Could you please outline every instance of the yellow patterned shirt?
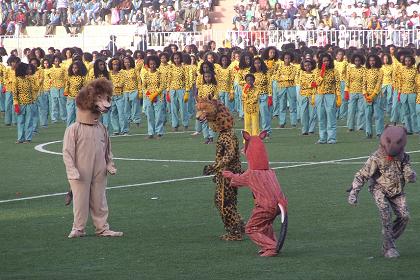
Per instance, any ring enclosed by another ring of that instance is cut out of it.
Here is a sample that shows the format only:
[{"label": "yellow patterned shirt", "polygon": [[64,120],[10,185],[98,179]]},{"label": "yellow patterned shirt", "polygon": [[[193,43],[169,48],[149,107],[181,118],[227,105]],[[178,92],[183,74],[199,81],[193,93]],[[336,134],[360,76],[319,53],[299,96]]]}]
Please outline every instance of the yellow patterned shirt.
[{"label": "yellow patterned shirt", "polygon": [[16,71],[9,67],[7,67],[5,73],[4,79],[4,83],[8,92],[13,92],[13,91],[15,88],[16,79],[15,72]]},{"label": "yellow patterned shirt", "polygon": [[217,86],[213,84],[202,84],[201,86],[197,87],[198,93],[199,94],[197,94],[199,98],[207,98],[210,93],[215,99],[218,98]]},{"label": "yellow patterned shirt", "polygon": [[4,78],[6,70],[6,68],[1,62],[0,64],[0,84],[3,85],[4,85]]},{"label": "yellow patterned shirt", "polygon": [[264,60],[265,63],[268,69],[267,75],[268,74],[270,78],[272,74],[273,75],[276,69],[276,63],[278,62],[273,59],[267,59],[269,60]]},{"label": "yellow patterned shirt", "polygon": [[44,70],[44,69],[40,68],[42,69],[37,69],[37,71],[32,75],[28,77],[31,79],[33,87],[32,88],[33,100],[36,100],[39,95],[43,84]]},{"label": "yellow patterned shirt", "polygon": [[165,90],[169,87],[169,73],[171,69],[172,66],[169,64],[165,65],[161,64],[158,70],[159,70],[160,74],[161,72],[162,85]]},{"label": "yellow patterned shirt", "polygon": [[115,74],[114,75],[112,71],[108,74],[110,75],[110,79],[114,86],[113,95],[119,96],[120,95],[123,93],[123,89],[125,81],[125,76],[124,72],[120,71]]},{"label": "yellow patterned shirt", "polygon": [[393,84],[394,76],[394,69],[393,65],[384,65],[382,66],[383,76],[383,80],[382,84],[383,86],[387,85],[391,85]]},{"label": "yellow patterned shirt", "polygon": [[28,77],[16,77],[15,87],[13,91],[13,103],[16,104],[23,105],[32,104],[34,100],[33,99],[32,89],[33,85],[33,79],[32,79]]},{"label": "yellow patterned shirt", "polygon": [[58,88],[56,89],[64,88],[66,76],[66,71],[67,67],[64,66],[66,65],[62,65],[59,67],[53,66],[50,70],[49,72],[52,83],[51,87]]},{"label": "yellow patterned shirt", "polygon": [[78,94],[81,89],[86,83],[86,79],[84,76],[80,76],[76,75],[78,76],[69,76],[66,82],[64,92],[68,94],[68,97],[73,98],[75,98]]},{"label": "yellow patterned shirt", "polygon": [[183,89],[187,91],[191,89],[189,88],[188,87],[189,79],[188,75],[189,75],[188,69],[184,66],[176,66],[174,64],[168,74],[169,85],[168,86],[168,90],[172,89],[173,90],[178,90]]},{"label": "yellow patterned shirt", "polygon": [[345,81],[346,77],[347,69],[349,64],[346,60],[340,61],[335,60],[334,62],[334,66],[337,70],[340,76],[340,81]]},{"label": "yellow patterned shirt", "polygon": [[218,92],[223,92],[232,93],[233,91],[233,81],[234,77],[232,69],[228,68],[222,68],[220,67],[216,73],[216,77],[218,88]]},{"label": "yellow patterned shirt", "polygon": [[348,67],[347,69],[346,78],[345,83],[346,81],[346,90],[350,93],[362,93],[363,91],[363,82],[366,71],[366,67],[358,67],[360,68],[352,67]]},{"label": "yellow patterned shirt", "polygon": [[417,74],[416,77],[416,87],[417,91],[416,102],[418,104],[420,104],[420,74]]},{"label": "yellow patterned shirt", "polygon": [[315,72],[308,73],[305,71],[301,70],[299,76],[298,83],[297,83],[300,87],[300,95],[303,96],[309,97],[315,94],[316,94],[316,88],[313,88],[312,85],[313,82],[316,82],[316,79]]},{"label": "yellow patterned shirt", "polygon": [[232,61],[229,67],[233,72],[232,72],[234,77],[234,81],[235,83],[239,83],[240,79],[239,73],[238,69],[239,71],[239,61],[233,60],[235,61]]},{"label": "yellow patterned shirt", "polygon": [[337,96],[341,96],[340,83],[340,79],[338,71],[335,69],[329,69],[325,71],[325,74],[323,78],[320,75],[321,69],[316,69],[315,72],[315,76],[317,80],[316,82],[317,84],[317,93],[322,95],[323,94],[336,94]]},{"label": "yellow patterned shirt", "polygon": [[191,90],[195,81],[197,70],[197,66],[195,65],[184,65],[185,69],[186,68],[187,74],[187,78],[186,89],[187,87],[190,91]]},{"label": "yellow patterned shirt", "polygon": [[277,81],[279,87],[283,88],[287,87],[291,87],[296,85],[295,81],[298,73],[297,72],[297,68],[293,65],[286,66],[283,64],[284,65],[280,65],[274,74],[274,75],[273,79]]},{"label": "yellow patterned shirt", "polygon": [[400,63],[395,59],[394,61],[393,59],[393,67],[394,75],[393,84],[392,84],[395,89],[399,90],[400,88],[399,82],[401,77],[400,78],[402,68],[403,68],[402,64]]},{"label": "yellow patterned shirt", "polygon": [[259,94],[255,86],[252,88],[251,88],[246,91],[244,87],[243,90],[242,99],[245,113],[250,114],[257,113],[259,109],[258,106],[258,100]]},{"label": "yellow patterned shirt", "polygon": [[136,91],[141,89],[140,74],[135,68],[132,68],[128,70],[122,70],[119,72],[123,72],[125,77],[125,83],[124,81],[123,91],[124,93]]},{"label": "yellow patterned shirt", "polygon": [[400,94],[408,94],[417,93],[416,84],[416,78],[417,72],[415,68],[415,67],[406,68],[405,66],[400,68],[400,71],[398,84],[400,85],[399,90]]},{"label": "yellow patterned shirt", "polygon": [[255,72],[257,73],[253,73],[253,74],[255,78],[254,86],[256,89],[259,95],[266,94],[268,94],[270,97],[272,94],[272,89],[270,85],[269,87],[269,80],[268,75],[261,72]]},{"label": "yellow patterned shirt", "polygon": [[159,99],[162,100],[162,92],[164,88],[161,77],[162,75],[163,74],[159,71],[152,72],[150,71],[146,71],[146,72],[143,79],[143,89],[146,94],[148,90],[151,94],[157,92],[158,94]]},{"label": "yellow patterned shirt", "polygon": [[43,69],[43,77],[42,90],[45,92],[50,91],[52,83],[51,76],[50,74],[51,68],[46,68],[48,69]]},{"label": "yellow patterned shirt", "polygon": [[238,72],[239,81],[238,82],[241,87],[244,87],[246,83],[245,78],[246,75],[250,73],[250,68],[248,67],[249,68],[240,69],[236,72]]},{"label": "yellow patterned shirt", "polygon": [[366,69],[363,84],[363,94],[365,94],[373,98],[380,94],[381,90],[383,77],[383,73],[382,69],[372,68],[370,69]]}]

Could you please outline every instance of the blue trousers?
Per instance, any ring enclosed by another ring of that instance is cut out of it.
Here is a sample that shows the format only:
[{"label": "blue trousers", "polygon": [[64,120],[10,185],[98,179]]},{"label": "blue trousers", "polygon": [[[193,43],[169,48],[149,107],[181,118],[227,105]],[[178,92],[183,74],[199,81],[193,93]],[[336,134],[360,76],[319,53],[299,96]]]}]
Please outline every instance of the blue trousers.
[{"label": "blue trousers", "polygon": [[5,94],[2,93],[3,87],[3,85],[0,85],[0,112],[5,112]]},{"label": "blue trousers", "polygon": [[260,127],[262,131],[266,131],[270,136],[272,132],[271,127],[271,115],[270,110],[268,106],[268,95],[266,94],[261,94],[259,97],[259,101],[260,121]]},{"label": "blue trousers", "polygon": [[384,129],[384,114],[385,110],[384,106],[385,104],[383,101],[384,97],[383,97],[379,93],[371,104],[366,103],[365,107],[366,125],[366,135],[371,137],[372,133],[372,116],[375,122],[375,127],[376,135],[379,136],[381,135]]},{"label": "blue trousers", "polygon": [[49,91],[41,93],[38,97],[37,104],[38,109],[40,125],[43,127],[47,127],[48,125],[49,102]]},{"label": "blue trousers", "polygon": [[389,116],[391,114],[392,106],[393,103],[392,102],[393,98],[392,85],[384,85],[381,90],[383,98],[382,99],[383,103],[385,103],[385,106],[386,112]]},{"label": "blue trousers", "polygon": [[8,92],[5,93],[5,124],[7,125],[16,124],[17,122],[17,118],[16,114],[14,110],[13,101],[13,97],[12,93],[8,91]]},{"label": "blue trousers", "polygon": [[236,110],[238,113],[240,118],[243,118],[244,116],[243,106],[242,97],[242,88],[238,83],[235,88],[234,86],[235,102],[235,106]]},{"label": "blue trousers", "polygon": [[401,104],[402,103],[398,102],[398,91],[394,89],[394,91],[392,94],[392,101],[391,116],[390,121],[392,122],[396,122],[396,123],[400,122],[401,119],[400,114],[401,116],[400,110],[401,112]]},{"label": "blue trousers", "polygon": [[113,132],[116,133],[121,134],[128,133],[128,119],[126,115],[125,99],[123,95],[114,95],[113,97],[112,95],[111,114],[111,123]]},{"label": "blue trousers", "polygon": [[317,116],[316,118],[316,112],[315,107],[310,104],[311,100],[311,97],[304,96],[298,95],[299,99],[298,99],[300,106],[300,110],[302,129],[302,134],[305,133],[313,133],[315,129]]},{"label": "blue trousers", "polygon": [[171,107],[170,103],[168,103],[166,99],[166,95],[167,91],[165,90],[164,89],[162,93],[163,97],[163,111],[162,116],[164,125],[165,125],[168,119],[171,115],[170,107]]},{"label": "blue trousers", "polygon": [[[180,89],[176,90],[170,90],[171,107],[172,127],[175,128],[179,127],[180,122],[184,127],[188,127],[188,122],[189,122],[187,109],[187,105],[184,101],[184,96],[185,90],[183,89]],[[179,111],[179,116],[178,114]]]},{"label": "blue trousers", "polygon": [[139,124],[141,120],[141,105],[140,100],[138,97],[138,92],[139,91],[135,90],[131,92],[125,92],[124,94],[125,102],[125,106],[127,121],[132,123]]},{"label": "blue trousers", "polygon": [[111,130],[113,130],[110,128],[111,120],[111,115],[112,109],[111,109],[106,113],[102,113],[101,116],[101,121],[103,125],[107,128],[108,134],[111,134]]},{"label": "blue trousers", "polygon": [[57,89],[57,88],[52,87],[50,91],[50,112],[51,120],[54,124],[55,123],[57,122],[59,117],[62,121],[67,121],[66,107],[67,97],[64,96],[64,88]]},{"label": "blue trousers", "polygon": [[345,93],[344,95],[345,87],[345,81],[340,81],[340,90],[342,103],[339,109],[337,109],[337,119],[345,119],[347,118],[348,108],[348,102],[350,101],[345,100]]},{"label": "blue trousers", "polygon": [[296,106],[297,118],[297,122],[300,122],[301,115],[300,112],[300,104],[299,100],[300,92],[300,86],[298,85],[296,85]]},{"label": "blue trousers", "polygon": [[72,123],[74,123],[76,119],[76,103],[74,98],[72,98],[68,97],[67,100],[66,107],[67,113],[67,117],[66,124],[68,128]]},{"label": "blue trousers", "polygon": [[39,101],[36,101],[32,106],[32,125],[33,133],[37,133],[38,132],[39,124],[39,112],[37,102]]},{"label": "blue trousers", "polygon": [[277,89],[275,96],[273,94],[273,103],[278,111],[274,114],[279,116],[279,125],[285,125],[286,121],[287,103],[289,103],[290,118],[290,122],[292,126],[296,126],[297,122],[297,109],[296,102],[297,104],[296,87],[294,86],[290,87],[282,88]]},{"label": "blue trousers", "polygon": [[220,92],[219,95],[219,100],[231,111],[229,112],[234,112],[235,101],[230,101],[229,97],[229,93],[227,92]]},{"label": "blue trousers", "polygon": [[200,121],[196,120],[196,131],[198,132],[202,132],[203,134],[204,139],[213,138],[215,137],[215,133],[213,131],[209,126],[207,121],[206,121],[202,123]]},{"label": "blue trousers", "polygon": [[328,142],[329,143],[336,143],[336,98],[335,94],[317,94],[315,100],[316,107],[319,125],[319,142],[324,143]]},{"label": "blue trousers", "polygon": [[17,117],[17,125],[18,135],[17,140],[20,142],[26,141],[30,141],[32,140],[33,128],[33,118],[33,104],[30,104],[26,105],[20,105],[20,113]]},{"label": "blue trousers", "polygon": [[417,123],[416,104],[416,93],[402,93],[400,97],[400,101],[403,118],[403,121],[408,133],[417,133],[418,131]]},{"label": "blue trousers", "polygon": [[196,93],[195,85],[191,91],[190,90],[189,98],[187,104],[188,118],[190,119],[195,116],[195,112],[196,112],[195,108],[196,102],[195,98],[197,95],[197,91]]},{"label": "blue trousers", "polygon": [[164,131],[163,126],[164,128],[164,118],[162,117],[163,111],[163,101],[159,100],[157,102],[153,102],[153,104],[147,97],[143,97],[144,102],[143,104],[145,109],[148,125],[148,135],[163,135]]},{"label": "blue trousers", "polygon": [[417,126],[419,129],[419,133],[420,131],[420,104],[416,104],[416,108],[417,120]]},{"label": "blue trousers", "polygon": [[364,129],[365,127],[365,111],[366,103],[362,94],[363,93],[350,93],[350,98],[348,104],[347,125],[348,129],[354,130],[355,126],[355,121],[357,118],[356,126],[357,124],[357,129]]}]

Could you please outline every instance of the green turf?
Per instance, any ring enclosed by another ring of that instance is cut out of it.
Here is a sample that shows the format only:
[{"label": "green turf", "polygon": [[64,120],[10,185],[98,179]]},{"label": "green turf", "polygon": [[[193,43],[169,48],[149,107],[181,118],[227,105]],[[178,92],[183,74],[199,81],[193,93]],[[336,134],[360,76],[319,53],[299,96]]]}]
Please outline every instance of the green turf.
[{"label": "green turf", "polygon": [[[64,206],[64,196],[59,196],[0,204],[0,279],[393,279],[420,279],[420,250],[419,243],[420,192],[417,184],[408,185],[407,191],[412,220],[405,233],[397,243],[402,258],[388,261],[381,256],[381,233],[377,210],[366,189],[362,190],[359,207],[354,208],[347,205],[345,190],[350,184],[355,173],[363,164],[329,164],[284,168],[292,164],[276,164],[278,178],[289,200],[289,231],[283,252],[276,258],[262,258],[257,255],[257,247],[247,238],[241,242],[224,242],[217,239],[223,232],[223,226],[213,205],[214,185],[209,178],[108,190],[111,228],[124,231],[125,236],[117,239],[96,238],[90,222],[88,227],[89,237],[71,241],[66,237],[72,226],[72,208]],[[56,155],[45,154],[35,151],[36,144],[63,139],[64,127],[62,123],[42,130],[29,145],[15,145],[16,128],[0,124],[0,200],[63,192],[68,189],[62,158]],[[344,128],[339,128],[337,145],[315,145],[316,136],[301,137],[298,129],[275,130],[271,141],[267,144],[271,161],[290,161],[295,162],[320,161],[367,156],[377,147],[377,139],[366,140],[361,132],[347,133]],[[193,138],[189,133],[168,134],[160,141],[145,140],[143,136],[111,138],[115,157],[193,160],[214,160],[215,145],[202,145],[202,138]],[[200,176],[204,163],[178,163],[116,160],[118,174],[109,180],[109,186],[119,186],[180,178]],[[246,189],[241,189],[239,195],[239,209],[244,218],[248,218],[252,205],[251,193]],[[410,136],[407,151],[420,150],[418,136]],[[52,151],[60,151],[61,147],[60,143],[44,147]],[[420,154],[412,153],[412,162],[420,162]],[[145,133],[145,128],[133,128],[131,133]],[[353,160],[359,162],[366,159]]]}]

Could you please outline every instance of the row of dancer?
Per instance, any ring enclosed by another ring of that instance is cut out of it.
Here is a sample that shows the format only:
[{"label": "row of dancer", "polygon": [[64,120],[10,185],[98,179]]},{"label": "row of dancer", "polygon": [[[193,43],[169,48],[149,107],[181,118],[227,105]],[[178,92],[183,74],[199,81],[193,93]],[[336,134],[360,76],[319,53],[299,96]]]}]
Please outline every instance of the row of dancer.
[{"label": "row of dancer", "polygon": [[[103,121],[114,134],[128,134],[130,123],[140,124],[142,110],[147,116],[149,138],[162,137],[165,122],[169,122],[174,132],[181,127],[187,129],[194,114],[195,97],[212,96],[222,102],[241,118],[245,117],[244,109],[247,87],[247,75],[252,73],[257,94],[258,127],[254,126],[253,134],[258,134],[259,128],[271,134],[272,118],[278,118],[278,127],[285,127],[288,110],[290,124],[294,127],[301,122],[303,136],[314,133],[316,121],[319,127],[319,143],[336,143],[336,118],[347,118],[348,131],[365,130],[367,137],[372,137],[372,119],[375,119],[376,135],[380,136],[383,126],[385,113],[390,114],[391,122],[404,122],[409,133],[418,133],[416,106],[418,75],[414,66],[415,60],[407,49],[397,51],[390,46],[388,53],[373,49],[366,53],[360,50],[347,51],[340,49],[314,51],[308,48],[302,50],[286,49],[281,52],[274,47],[268,47],[258,56],[252,50],[222,49],[218,53],[210,52],[202,54],[199,59],[193,54],[168,50],[164,52],[149,52],[146,57],[139,53],[133,57],[126,52],[119,52],[113,57],[103,57],[87,53],[77,54],[69,49],[65,52],[67,59],[62,61],[60,55],[47,55],[40,60],[36,57],[29,58],[29,63],[35,67],[33,76],[36,83],[32,88],[33,118],[33,131],[37,131],[39,125],[48,126],[48,114],[54,123],[61,119],[70,125],[75,119],[74,99],[80,89],[88,80],[103,77],[113,81],[114,93],[111,112],[103,116]],[[8,60],[8,67],[1,69],[2,96],[0,109],[5,112],[6,126],[15,122],[16,115],[13,111],[13,103],[20,103],[19,98],[15,98],[16,70],[20,59],[12,55]],[[203,133],[206,143],[211,143],[214,135],[206,125],[196,122],[196,135]],[[150,77],[156,76],[158,83],[151,82]]]}]

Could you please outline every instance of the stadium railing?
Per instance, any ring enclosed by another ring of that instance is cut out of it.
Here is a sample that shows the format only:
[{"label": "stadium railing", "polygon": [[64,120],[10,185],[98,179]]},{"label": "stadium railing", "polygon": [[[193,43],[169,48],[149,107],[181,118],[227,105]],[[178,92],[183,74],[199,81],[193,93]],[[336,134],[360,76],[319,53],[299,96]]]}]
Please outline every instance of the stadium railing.
[{"label": "stadium railing", "polygon": [[103,50],[108,44],[110,35],[117,35],[116,44],[118,48],[143,49],[147,48],[162,49],[169,44],[176,44],[181,48],[188,44],[196,44],[199,48],[211,40],[216,41],[218,47],[224,46],[226,47],[256,45],[261,47],[268,46],[275,46],[280,47],[284,44],[304,42],[309,46],[324,46],[328,44],[333,44],[344,48],[353,47],[372,47],[378,44],[383,45],[395,44],[397,46],[406,46],[411,43],[419,48],[420,42],[420,30],[338,30],[280,30],[258,31],[230,31],[208,30],[197,32],[148,32],[142,35],[137,34],[135,29],[122,28],[110,31],[104,28],[95,32],[83,32],[77,35],[60,35],[52,36],[26,35],[4,36],[0,37],[1,42],[8,50],[15,49],[21,50],[25,48],[31,48],[39,46],[45,48],[52,46],[60,49],[71,46],[77,46],[86,51]]}]

